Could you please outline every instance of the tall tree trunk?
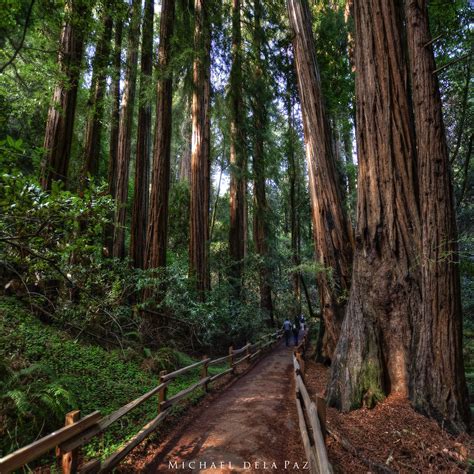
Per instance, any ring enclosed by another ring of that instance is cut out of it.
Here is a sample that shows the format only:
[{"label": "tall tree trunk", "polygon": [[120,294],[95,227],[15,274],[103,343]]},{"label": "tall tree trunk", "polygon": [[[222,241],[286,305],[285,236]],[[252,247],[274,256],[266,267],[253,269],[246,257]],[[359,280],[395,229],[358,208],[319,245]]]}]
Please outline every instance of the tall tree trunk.
[{"label": "tall tree trunk", "polygon": [[170,176],[170,155],[172,112],[172,72],[170,68],[171,54],[171,41],[173,33],[173,27],[175,8],[173,0],[163,0],[160,21],[160,42],[158,52],[158,58],[159,78],[157,86],[157,96],[156,117],[154,139],[152,174],[149,217],[147,236],[146,267],[151,268],[165,267],[168,235],[168,211]]},{"label": "tall tree trunk", "polygon": [[152,84],[153,52],[153,32],[154,0],[145,0],[141,52],[141,67],[137,134],[134,196],[131,227],[130,256],[135,267],[144,269],[149,196],[149,183],[151,136],[151,105],[148,98]]},{"label": "tall tree trunk", "polygon": [[255,67],[254,72],[254,87],[255,95],[252,101],[254,133],[253,158],[254,192],[254,223],[253,227],[255,250],[261,261],[259,265],[260,307],[268,316],[270,324],[274,323],[273,305],[270,280],[271,272],[268,262],[268,242],[269,238],[268,209],[266,195],[265,172],[265,157],[264,146],[265,136],[268,126],[268,121],[265,108],[268,102],[268,94],[266,86],[265,68],[261,60],[263,36],[264,32],[261,24],[262,10],[261,0],[254,0],[254,24],[253,39]]},{"label": "tall tree trunk", "polygon": [[231,264],[230,273],[230,280],[234,290],[234,295],[237,299],[241,297],[243,270],[243,260],[245,255],[246,229],[245,211],[246,183],[246,172],[245,168],[246,160],[243,125],[244,119],[244,110],[242,84],[241,6],[240,0],[232,0],[232,64],[230,76],[230,111],[231,115],[230,152],[230,217],[229,244]]},{"label": "tall tree trunk", "polygon": [[442,115],[441,101],[437,77],[432,71],[436,70],[429,29],[426,0],[405,0],[405,10],[412,85],[420,191],[421,220],[422,224],[421,271],[422,305],[421,318],[416,336],[416,354],[412,359],[412,384],[410,396],[415,408],[435,418],[448,428],[455,431],[464,431],[469,425],[469,407],[462,352],[462,318],[457,237],[450,169],[449,156]]},{"label": "tall tree trunk", "polygon": [[[123,18],[116,18],[114,40],[113,63],[112,68],[110,94],[112,98],[112,108],[110,120],[110,137],[109,152],[108,175],[108,194],[115,197],[116,189],[117,167],[117,156],[120,113],[120,100],[121,96],[120,91],[121,65],[122,38],[123,34]],[[108,224],[105,229],[105,245],[109,256],[112,256],[113,244],[113,233],[114,231],[113,224]],[[114,219],[112,215],[111,221]]]},{"label": "tall tree trunk", "polygon": [[129,182],[129,168],[131,156],[131,139],[133,124],[133,115],[135,102],[136,88],[138,53],[140,32],[141,14],[141,0],[133,0],[131,5],[130,16],[131,17],[128,34],[128,43],[126,69],[120,116],[117,156],[115,202],[116,208],[114,222],[113,256],[117,258],[124,258],[126,254],[125,249],[125,231],[127,216],[127,206]]},{"label": "tall tree trunk", "polygon": [[201,300],[205,299],[206,293],[210,288],[209,261],[209,206],[210,176],[209,171],[210,161],[210,28],[207,11],[203,0],[195,0],[195,31],[194,36],[195,52],[193,78],[192,118],[192,144],[191,167],[190,213],[189,271],[191,276],[195,278],[198,293]]},{"label": "tall tree trunk", "polygon": [[331,360],[338,340],[343,319],[347,294],[350,287],[351,266],[353,249],[353,239],[352,230],[344,211],[340,182],[331,141],[331,133],[322,97],[318,67],[316,59],[311,17],[307,0],[287,0],[290,24],[294,34],[293,46],[302,111],[308,165],[314,239],[317,258],[321,268],[317,276],[322,314],[325,324],[324,356]]},{"label": "tall tree trunk", "polygon": [[[287,113],[288,119],[288,142],[287,146],[288,160],[289,196],[290,229],[291,237],[291,243],[292,265],[296,267],[300,264],[299,242],[300,242],[300,225],[298,205],[299,189],[299,168],[294,146],[295,134],[293,119],[293,107],[291,91],[288,83]],[[301,312],[301,289],[300,282],[301,280],[299,271],[292,271],[292,282],[295,304],[293,317],[297,317]]]},{"label": "tall tree trunk", "polygon": [[190,100],[186,100],[186,104],[185,119],[180,127],[181,133],[181,138],[183,143],[179,165],[178,177],[180,181],[191,182],[191,166],[192,144],[192,96]]},{"label": "tall tree trunk", "polygon": [[65,22],[62,29],[59,47],[58,61],[59,71],[61,78],[55,87],[47,119],[44,142],[45,155],[41,165],[41,184],[44,189],[50,190],[53,182],[58,181],[66,182],[69,164],[77,98],[80,76],[85,34],[84,24],[89,12],[88,2],[81,0],[67,0],[65,6]]},{"label": "tall tree trunk", "polygon": [[328,389],[328,403],[347,411],[365,404],[369,407],[389,393],[408,395],[409,368],[415,355],[411,352],[412,322],[419,321],[420,288],[418,263],[420,232],[414,135],[414,126],[411,112],[403,47],[402,21],[397,0],[354,0],[355,46],[357,117],[357,140],[359,169],[356,243],[351,290],[341,334],[333,361]]},{"label": "tall tree trunk", "polygon": [[89,100],[88,104],[89,110],[89,116],[86,127],[84,154],[84,161],[81,179],[81,186],[85,186],[88,175],[97,176],[99,165],[104,107],[104,98],[106,87],[107,70],[110,58],[110,51],[113,22],[111,9],[113,4],[112,0],[108,0],[103,6],[104,10],[101,17],[101,27],[103,29],[97,42],[93,65],[93,72]]}]

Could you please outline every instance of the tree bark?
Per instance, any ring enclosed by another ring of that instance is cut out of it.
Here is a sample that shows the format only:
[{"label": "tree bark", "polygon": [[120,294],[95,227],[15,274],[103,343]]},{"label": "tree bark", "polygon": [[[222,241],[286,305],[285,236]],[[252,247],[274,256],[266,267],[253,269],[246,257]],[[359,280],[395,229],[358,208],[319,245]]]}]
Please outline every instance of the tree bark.
[{"label": "tree bark", "polygon": [[[120,101],[121,97],[120,90],[121,66],[122,37],[123,35],[123,18],[116,18],[114,38],[113,65],[112,69],[110,93],[112,100],[112,108],[110,120],[110,137],[109,152],[108,175],[108,194],[114,197],[116,192],[117,166],[117,156],[120,113]],[[113,238],[114,228],[112,223],[106,225],[105,232],[105,246],[107,250],[107,255],[111,256],[113,249]],[[111,216],[111,221],[113,221],[114,216]]]},{"label": "tree bark", "polygon": [[342,195],[331,138],[332,137],[321,93],[321,87],[313,37],[311,16],[307,1],[287,0],[290,23],[294,36],[293,43],[295,60],[302,111],[312,209],[313,235],[317,259],[321,267],[317,277],[322,316],[325,322],[325,340],[323,345],[324,355],[331,360],[338,340],[343,319],[347,294],[350,287],[351,266],[353,249],[353,238],[352,229],[344,211]]},{"label": "tree bark", "polygon": [[160,21],[160,42],[158,52],[158,58],[159,78],[157,86],[157,99],[151,187],[150,200],[149,221],[147,235],[146,268],[152,268],[165,267],[168,235],[168,211],[170,176],[170,154],[172,115],[172,72],[170,68],[171,54],[171,41],[173,33],[173,26],[175,9],[173,0],[163,0]]},{"label": "tree bark", "polygon": [[412,328],[419,319],[420,290],[419,283],[419,250],[420,232],[414,130],[407,80],[406,59],[403,53],[403,30],[398,0],[354,0],[357,119],[357,140],[359,169],[356,243],[351,290],[341,334],[332,364],[327,398],[329,405],[348,410],[364,405],[369,407],[389,393],[408,395],[410,365],[415,357],[411,350]]},{"label": "tree bark", "polygon": [[254,21],[253,40],[255,65],[254,70],[254,87],[255,95],[252,100],[254,137],[253,152],[254,198],[254,220],[253,231],[256,254],[260,257],[259,268],[260,306],[269,319],[269,323],[273,326],[274,320],[271,281],[271,270],[268,263],[268,256],[269,252],[268,243],[269,238],[268,209],[266,194],[265,171],[265,154],[264,150],[265,136],[268,126],[268,120],[265,108],[268,102],[268,94],[266,90],[265,68],[261,58],[264,33],[261,23],[262,11],[262,4],[260,0],[254,0]]},{"label": "tree bark", "polygon": [[116,186],[114,198],[116,207],[114,222],[113,255],[114,257],[123,259],[126,255],[125,248],[125,234],[127,215],[127,206],[129,182],[129,168],[131,156],[131,139],[133,124],[133,115],[135,102],[136,88],[138,53],[140,32],[141,14],[141,0],[133,0],[131,5],[130,16],[131,17],[128,35],[128,43],[126,69],[120,115],[119,130],[117,153]]},{"label": "tree bark", "polygon": [[190,276],[196,279],[196,286],[200,300],[204,301],[207,293],[210,289],[209,260],[209,204],[210,182],[210,64],[210,28],[207,11],[203,0],[195,0],[195,30],[194,34],[195,54],[193,69],[192,127],[191,181],[190,192],[190,231],[189,254],[189,268]]},{"label": "tree bark", "polygon": [[465,378],[462,348],[462,315],[460,293],[459,262],[457,244],[457,235],[450,170],[449,155],[443,122],[441,102],[437,77],[432,71],[436,69],[429,28],[426,0],[405,0],[405,10],[416,133],[422,229],[421,270],[422,307],[420,320],[415,335],[416,353],[412,360],[412,383],[410,397],[416,409],[436,419],[451,431],[464,431],[469,425],[469,404]]},{"label": "tree bark", "polygon": [[100,146],[103,126],[104,98],[106,87],[107,70],[110,58],[110,51],[113,22],[111,9],[113,4],[112,0],[108,0],[103,6],[104,10],[101,17],[102,31],[96,45],[96,50],[93,63],[93,70],[89,100],[88,104],[89,110],[89,116],[86,127],[84,154],[84,162],[81,179],[81,188],[85,185],[89,175],[94,177],[98,174],[100,154]]},{"label": "tree bark", "polygon": [[232,64],[230,76],[230,111],[231,115],[230,146],[230,217],[229,244],[231,264],[230,269],[230,282],[234,289],[234,297],[239,300],[241,296],[246,236],[245,202],[246,192],[246,159],[243,126],[244,118],[244,110],[242,84],[242,55],[241,22],[241,0],[232,0]]},{"label": "tree bark", "polygon": [[41,184],[44,190],[50,190],[54,181],[67,182],[67,177],[70,157],[76,106],[84,44],[85,30],[84,24],[89,13],[88,3],[81,0],[67,0],[65,6],[65,22],[62,30],[59,47],[58,62],[59,71],[61,78],[55,87],[52,100],[47,119],[44,142],[45,155],[41,165]]},{"label": "tree bark", "polygon": [[131,228],[130,256],[134,266],[138,268],[144,268],[145,261],[146,239],[149,197],[149,183],[151,136],[151,105],[148,98],[152,84],[153,52],[153,32],[154,0],[145,0],[141,52],[141,67],[137,134],[134,195]]}]

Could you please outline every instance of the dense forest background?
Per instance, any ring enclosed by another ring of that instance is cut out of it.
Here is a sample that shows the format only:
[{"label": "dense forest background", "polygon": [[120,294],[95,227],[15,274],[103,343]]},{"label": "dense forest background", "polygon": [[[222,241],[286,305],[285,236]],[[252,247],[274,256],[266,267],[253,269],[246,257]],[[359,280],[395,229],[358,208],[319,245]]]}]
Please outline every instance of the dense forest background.
[{"label": "dense forest background", "polygon": [[[353,232],[357,219],[358,160],[356,140],[356,84],[358,58],[354,57],[353,3],[342,0],[312,0],[304,16],[315,40],[306,44],[294,42],[298,24],[290,24],[285,1],[103,0],[92,1],[4,0],[0,22],[0,307],[1,451],[3,455],[61,424],[66,409],[80,405],[83,410],[118,407],[153,382],[160,370],[186,364],[190,356],[225,353],[229,345],[239,346],[302,312],[318,332],[319,360],[329,363],[336,349],[341,322],[349,298]],[[428,1],[429,24],[441,99],[457,228],[464,336],[463,349],[468,386],[474,394],[474,196],[472,64],[472,9],[466,0]],[[310,201],[331,205],[338,242],[323,240]],[[324,128],[313,127],[305,100],[320,100],[324,107]],[[329,157],[326,171],[320,175],[310,169],[312,155]],[[317,79],[298,67],[311,61],[317,57]],[[115,440],[107,439],[89,449],[106,453]],[[112,401],[109,388],[120,379],[121,393]],[[344,396],[333,387],[334,404],[344,406]],[[313,143],[306,132],[318,129]],[[333,315],[320,317],[329,305]],[[375,388],[370,397],[376,401],[380,395]],[[315,94],[306,99],[303,90]],[[457,414],[452,426],[459,427]]]}]

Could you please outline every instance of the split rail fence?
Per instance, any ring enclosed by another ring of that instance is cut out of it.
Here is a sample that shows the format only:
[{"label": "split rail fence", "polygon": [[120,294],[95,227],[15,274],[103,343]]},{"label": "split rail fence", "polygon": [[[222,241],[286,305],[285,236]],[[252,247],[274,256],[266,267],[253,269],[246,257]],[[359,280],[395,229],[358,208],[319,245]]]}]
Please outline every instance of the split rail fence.
[{"label": "split rail fence", "polygon": [[[66,414],[64,427],[0,459],[0,474],[6,474],[22,467],[31,462],[40,458],[51,450],[56,449],[56,455],[59,459],[63,474],[83,473],[96,473],[109,472],[116,466],[138,445],[154,431],[169,414],[171,407],[197,389],[203,387],[207,393],[209,384],[228,374],[235,374],[236,367],[246,361],[253,361],[274,346],[282,337],[281,330],[263,337],[256,343],[252,344],[248,343],[240,349],[235,349],[231,346],[227,355],[216,359],[211,359],[206,356],[200,361],[170,373],[163,370],[160,374],[160,383],[156,387],[107,416],[102,416],[98,410],[81,419],[79,409]],[[141,428],[139,432],[105,460],[95,459],[79,467],[80,453],[80,448],[96,436],[100,435],[112,424],[155,395],[158,397],[157,416]],[[174,379],[198,367],[201,368],[200,379],[192,385],[169,398],[167,396],[168,387]],[[225,370],[215,375],[209,376],[208,367],[223,364],[227,362],[229,367]]]},{"label": "split rail fence", "polygon": [[293,361],[296,395],[296,404],[301,435],[306,456],[309,463],[311,474],[331,474],[333,470],[328,460],[328,456],[325,443],[326,431],[326,406],[324,398],[316,397],[316,404],[312,401],[304,382],[304,372],[305,356],[309,340],[309,332],[307,329],[301,342],[296,349],[293,356]]}]

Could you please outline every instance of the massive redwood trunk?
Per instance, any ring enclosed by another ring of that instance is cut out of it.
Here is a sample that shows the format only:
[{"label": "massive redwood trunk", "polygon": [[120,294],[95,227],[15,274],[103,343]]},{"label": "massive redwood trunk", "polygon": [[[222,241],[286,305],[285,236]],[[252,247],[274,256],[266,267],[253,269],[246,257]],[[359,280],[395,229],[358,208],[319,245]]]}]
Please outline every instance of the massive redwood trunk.
[{"label": "massive redwood trunk", "polygon": [[294,35],[293,43],[304,129],[312,210],[313,234],[317,259],[321,267],[317,277],[322,314],[325,322],[325,336],[323,344],[323,356],[332,359],[339,336],[344,314],[346,300],[350,284],[353,243],[352,229],[344,211],[343,201],[331,137],[332,137],[321,93],[321,87],[313,37],[311,16],[307,0],[287,0],[290,24]]},{"label": "massive redwood trunk", "polygon": [[77,97],[83,52],[85,29],[84,25],[87,20],[89,9],[88,2],[81,0],[67,0],[65,6],[65,21],[61,34],[58,58],[59,73],[61,77],[60,81],[56,84],[48,114],[44,142],[45,155],[41,165],[41,184],[44,189],[50,190],[53,182],[58,181],[66,182],[70,158]]},{"label": "massive redwood trunk", "polygon": [[135,267],[144,269],[149,195],[149,181],[151,138],[151,106],[148,96],[151,88],[153,61],[153,32],[154,0],[146,0],[144,10],[141,51],[141,67],[137,132],[134,196],[131,226],[130,257]]},{"label": "massive redwood trunk", "polygon": [[415,337],[416,351],[412,360],[413,370],[410,398],[417,409],[437,419],[446,427],[456,431],[465,430],[469,425],[469,406],[464,371],[462,348],[462,322],[457,237],[448,151],[445,134],[437,76],[432,73],[436,70],[429,29],[426,0],[405,0],[405,10],[410,63],[419,175],[422,229],[421,264],[422,299],[421,320],[417,322],[417,329]]},{"label": "massive redwood trunk", "polygon": [[125,249],[125,231],[127,216],[127,205],[129,182],[129,168],[131,156],[131,139],[133,123],[133,114],[135,102],[137,73],[138,51],[139,45],[141,14],[141,0],[133,0],[130,12],[130,22],[128,34],[128,44],[126,65],[126,69],[120,115],[116,171],[116,187],[114,196],[116,208],[114,222],[114,230],[112,254],[117,258],[124,258],[126,254]]},{"label": "massive redwood trunk", "polygon": [[356,243],[351,290],[347,310],[332,365],[327,398],[329,404],[347,410],[365,404],[369,406],[389,393],[408,395],[409,370],[415,356],[411,351],[412,321],[419,321],[420,290],[419,283],[419,252],[420,230],[414,136],[414,129],[408,90],[406,62],[403,52],[403,33],[398,0],[354,0],[357,117],[357,141],[359,166]]},{"label": "massive redwood trunk", "polygon": [[86,127],[84,154],[84,162],[81,180],[81,186],[85,185],[88,176],[97,176],[99,167],[100,149],[104,108],[104,98],[106,87],[107,70],[110,58],[110,51],[113,21],[111,9],[113,2],[109,0],[103,5],[104,9],[101,16],[101,24],[102,31],[96,45],[96,50],[93,63],[93,70],[89,100],[88,104],[89,110],[89,116]]},{"label": "massive redwood trunk", "polygon": [[157,99],[153,157],[149,218],[147,234],[146,268],[166,267],[166,256],[168,232],[168,210],[170,175],[170,156],[172,108],[172,72],[170,67],[171,55],[171,43],[175,10],[175,2],[171,0],[163,0],[162,5],[160,23],[160,42],[158,52],[158,58],[159,78],[157,86]]},{"label": "massive redwood trunk", "polygon": [[193,69],[192,126],[191,182],[190,191],[190,231],[189,254],[189,267],[190,275],[196,279],[196,285],[200,299],[204,300],[207,292],[210,288],[209,261],[209,220],[210,162],[210,27],[204,0],[195,0],[195,30],[194,34],[195,54]]},{"label": "massive redwood trunk", "polygon": [[231,116],[230,171],[230,215],[229,246],[231,263],[230,274],[230,282],[234,289],[235,298],[240,298],[241,295],[246,236],[246,206],[245,202],[246,194],[246,157],[243,126],[244,122],[244,110],[242,86],[242,55],[241,22],[241,0],[232,0],[232,64],[230,76],[230,112]]},{"label": "massive redwood trunk", "polygon": [[269,251],[268,244],[269,233],[268,216],[268,209],[266,195],[265,170],[265,156],[264,147],[268,121],[265,108],[269,101],[265,80],[265,69],[261,58],[264,33],[261,23],[262,7],[260,0],[254,0],[254,21],[253,38],[255,67],[254,72],[254,89],[255,93],[252,102],[254,134],[253,153],[254,197],[254,221],[253,230],[256,253],[260,257],[259,270],[260,302],[260,307],[268,316],[270,323],[274,323],[273,307],[271,283],[270,279],[271,273],[268,262],[268,255]]}]

